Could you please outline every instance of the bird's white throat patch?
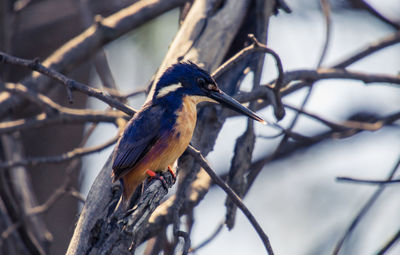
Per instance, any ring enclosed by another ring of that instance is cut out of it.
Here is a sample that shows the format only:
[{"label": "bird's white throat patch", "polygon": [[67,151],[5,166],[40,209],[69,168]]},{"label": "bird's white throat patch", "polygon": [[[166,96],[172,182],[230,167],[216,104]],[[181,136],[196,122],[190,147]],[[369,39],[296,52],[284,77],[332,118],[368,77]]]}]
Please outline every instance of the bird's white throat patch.
[{"label": "bird's white throat patch", "polygon": [[195,102],[193,103],[197,104],[201,102],[205,102],[218,103],[218,102],[208,97],[204,96],[191,96],[191,99]]},{"label": "bird's white throat patch", "polygon": [[163,97],[171,92],[175,91],[181,87],[182,87],[182,84],[180,83],[176,83],[178,84],[172,84],[165,87],[160,90],[157,95],[157,98],[159,98]]}]

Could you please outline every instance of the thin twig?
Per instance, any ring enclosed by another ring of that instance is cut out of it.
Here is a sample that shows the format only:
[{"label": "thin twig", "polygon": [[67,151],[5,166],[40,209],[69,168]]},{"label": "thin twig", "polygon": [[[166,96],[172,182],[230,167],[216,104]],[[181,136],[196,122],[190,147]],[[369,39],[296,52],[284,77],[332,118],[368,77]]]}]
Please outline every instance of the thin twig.
[{"label": "thin twig", "polygon": [[23,160],[14,162],[9,161],[7,162],[0,162],[0,169],[4,168],[8,168],[18,166],[36,165],[40,164],[49,163],[58,163],[71,160],[80,157],[93,153],[98,152],[114,144],[118,140],[119,136],[118,134],[117,136],[104,143],[100,145],[87,148],[76,148],[68,152],[63,153],[59,155],[53,156],[27,158]]},{"label": "thin twig", "polygon": [[272,89],[272,94],[270,90],[263,94],[268,96],[274,108],[274,112],[277,119],[279,120],[283,118],[285,114],[284,108],[283,108],[280,94],[280,90],[282,86],[283,82],[284,74],[282,62],[278,54],[273,50],[268,48],[263,44],[258,41],[252,33],[247,36],[252,40],[252,44],[244,48],[229,59],[217,68],[212,74],[213,79],[218,79],[222,74],[231,68],[242,60],[247,56],[253,53],[258,52],[268,53],[274,58],[278,72],[278,76],[274,85]]},{"label": "thin twig", "polygon": [[[372,195],[353,219],[343,235],[336,244],[334,249],[332,253],[332,255],[337,255],[342,247],[345,241],[350,235],[361,220],[363,217],[373,205],[382,193],[387,186],[385,185],[380,185],[379,187]],[[400,156],[397,161],[388,176],[386,180],[388,181],[392,180],[392,179],[400,165]]]},{"label": "thin twig", "polygon": [[[400,85],[400,75],[371,74],[362,72],[347,71],[347,70],[331,68],[331,69],[320,68],[315,70],[309,70],[305,69],[292,71],[288,71],[284,73],[284,80],[283,82],[284,86],[281,90],[281,95],[285,96],[293,92],[309,86],[309,82],[330,79],[345,79],[362,81],[367,84],[378,83],[396,85]],[[241,92],[233,97],[241,103],[252,101],[259,99],[266,99],[266,95],[272,88],[271,86],[276,82],[273,80],[265,84],[250,92]],[[308,81],[306,82],[300,82],[292,85],[291,83],[296,81]]]},{"label": "thin twig", "polygon": [[0,133],[9,133],[26,129],[35,128],[47,125],[89,122],[111,122],[116,124],[119,118],[127,118],[128,116],[120,112],[114,111],[97,111],[86,109],[75,109],[64,107],[56,103],[46,96],[31,90],[23,85],[19,84],[6,83],[2,88],[6,91],[12,93],[17,94],[27,99],[40,107],[45,112],[32,117],[0,123]]},{"label": "thin twig", "polygon": [[327,126],[333,130],[338,130],[338,131],[348,128],[344,126],[333,122],[319,116],[315,114],[309,112],[303,109],[304,107],[303,108],[299,108],[286,104],[284,104],[284,106],[290,109],[296,111],[299,115],[299,113],[304,114],[304,115],[314,119],[317,121],[318,121]]},{"label": "thin twig", "polygon": [[200,249],[206,246],[207,245],[217,237],[219,233],[221,233],[222,230],[224,226],[224,221],[220,222],[217,227],[210,236],[203,241],[197,246],[190,249],[189,252],[190,253],[194,253],[198,251]]},{"label": "thin twig", "polygon": [[5,83],[7,84],[0,84],[0,87],[6,91],[24,97],[41,108],[45,112],[34,116],[22,119],[4,122],[0,123],[0,133],[9,133],[25,129],[40,127],[45,125],[58,124],[90,122],[109,122],[116,123],[119,118],[127,118],[128,116],[120,112],[114,111],[98,111],[86,109],[74,109],[62,106],[53,101],[48,97],[42,94],[32,90],[21,84]]},{"label": "thin twig", "polygon": [[0,62],[16,65],[23,66],[29,68],[45,75],[52,79],[57,81],[64,85],[68,89],[73,90],[77,90],[85,94],[96,98],[106,103],[111,106],[116,108],[132,116],[136,113],[136,110],[127,105],[126,105],[115,99],[111,96],[106,94],[102,91],[98,89],[90,87],[84,84],[71,79],[51,68],[48,68],[41,64],[38,59],[30,60],[15,57],[0,51]]},{"label": "thin twig", "polygon": [[329,46],[331,34],[331,26],[332,28],[331,21],[331,10],[329,0],[320,0],[320,4],[322,9],[323,14],[324,14],[326,30],[325,28],[325,40],[324,44],[323,49],[318,62],[317,67],[320,67],[322,64],[323,60],[324,60]]},{"label": "thin twig", "polygon": [[[141,25],[167,11],[184,4],[185,0],[149,0],[145,1],[138,1],[129,6],[113,14],[106,18],[98,18],[95,24],[94,24],[78,35],[63,45],[43,62],[43,65],[63,73],[68,73],[79,64],[83,63],[96,53],[99,48],[138,27]],[[22,83],[29,87],[38,84],[38,92],[47,93],[51,88],[49,80],[45,75],[36,75],[33,74],[22,81]],[[0,115],[1,117],[8,113],[11,109],[19,108],[24,105],[25,101],[17,97],[13,96],[6,99],[2,102],[0,109]]]},{"label": "thin twig", "polygon": [[398,30],[400,29],[400,24],[396,23],[392,21],[388,18],[383,15],[374,8],[367,2],[364,0],[358,0],[357,3],[362,6],[360,7],[362,8],[369,12],[372,15],[381,21],[389,25],[395,29]]},{"label": "thin twig", "polygon": [[[63,113],[52,117],[48,117],[47,115],[43,113],[35,116],[17,120],[1,122],[0,125],[0,134],[8,133],[35,128],[52,125],[61,124],[71,124],[91,122],[97,123],[102,122],[116,123],[119,118],[113,113],[117,112],[100,112],[88,110],[78,110],[74,113]],[[124,115],[119,117],[125,117]]]},{"label": "thin twig", "polygon": [[315,114],[309,112],[303,109],[299,109],[293,106],[285,104],[285,108],[286,107],[293,110],[303,114],[318,121],[336,131],[357,130],[376,131],[388,124],[390,124],[400,118],[400,111],[381,117],[377,118],[373,120],[363,121],[365,122],[350,120],[345,121],[342,123],[338,124],[321,117]]},{"label": "thin twig", "polygon": [[394,244],[400,240],[400,229],[393,237],[389,239],[387,243],[375,254],[379,255],[384,255]]},{"label": "thin twig", "polygon": [[214,172],[200,152],[191,146],[189,146],[186,150],[201,166],[210,176],[214,182],[224,190],[232,201],[234,202],[237,207],[241,209],[241,210],[251,223],[254,228],[261,239],[266,249],[270,255],[274,254],[268,237],[263,230],[255,218],[252,214],[233,190]]},{"label": "thin twig", "polygon": [[221,65],[212,73],[212,78],[217,79],[225,72],[230,69],[244,58],[249,55],[256,52],[262,52],[267,53],[272,55],[276,62],[278,73],[278,77],[276,83],[276,87],[280,88],[283,79],[283,75],[284,75],[282,62],[278,54],[271,49],[268,48],[263,44],[258,41],[253,34],[248,34],[249,38],[252,40],[252,44],[244,48],[237,53],[228,60]]},{"label": "thin twig", "polygon": [[336,177],[336,180],[342,182],[346,182],[362,184],[382,185],[392,184],[396,184],[400,183],[400,179],[386,180],[371,180],[359,179],[347,177]]},{"label": "thin twig", "polygon": [[362,49],[358,51],[354,54],[350,56],[336,64],[331,67],[336,68],[344,68],[366,57],[371,55],[376,52],[387,47],[391,46],[400,42],[400,31],[399,31],[395,33],[377,41],[370,44],[366,46]]},{"label": "thin twig", "polygon": [[21,84],[7,83],[0,83],[0,89],[4,91],[6,91],[12,94],[15,94],[26,99],[32,103],[38,106],[42,111],[51,116],[52,115],[57,114],[63,107],[60,105],[56,103],[48,97],[42,94],[32,90]]},{"label": "thin twig", "polygon": [[[316,70],[300,70],[285,72],[284,77],[283,85],[285,86],[289,83],[296,80],[315,81],[326,79],[344,79],[357,80],[362,81],[367,84],[372,83],[390,83],[400,85],[400,76],[398,75],[373,74],[353,71],[349,71],[341,69],[330,68],[330,69],[321,68]],[[268,84],[272,84],[275,82],[273,81]]]}]

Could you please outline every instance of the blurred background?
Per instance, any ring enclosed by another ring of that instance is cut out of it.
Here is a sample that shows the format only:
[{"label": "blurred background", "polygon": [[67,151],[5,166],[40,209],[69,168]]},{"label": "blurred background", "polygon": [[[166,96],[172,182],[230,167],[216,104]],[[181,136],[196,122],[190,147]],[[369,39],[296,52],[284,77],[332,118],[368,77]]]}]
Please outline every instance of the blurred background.
[{"label": "blurred background", "polygon": [[[276,254],[330,254],[354,218],[378,187],[374,185],[357,184],[337,181],[335,177],[344,176],[364,179],[385,180],[399,159],[400,151],[400,129],[398,122],[374,132],[365,131],[345,139],[327,139],[311,146],[302,148],[282,158],[268,162],[243,201],[253,213],[269,237]],[[145,87],[161,63],[178,29],[179,10],[172,10],[106,46],[105,51],[116,84],[123,94]],[[270,19],[267,46],[280,55],[285,71],[316,68],[323,48],[325,37],[325,23],[319,0],[285,0],[293,11],[290,15],[282,12]],[[359,113],[381,116],[400,111],[400,91],[398,87],[380,83],[366,84],[361,82],[346,80],[318,81],[304,109],[336,123],[340,123]],[[332,0],[331,5],[332,32],[329,46],[322,67],[331,66],[366,46],[395,32],[393,28],[373,17],[365,11],[355,8],[346,1]],[[344,244],[340,254],[375,254],[400,228],[400,213],[399,184],[394,184],[387,187]],[[230,232],[224,227],[214,240],[195,254],[266,254],[263,245],[253,228],[242,213],[238,211],[236,225]],[[212,234],[225,217],[225,193],[217,187],[213,187],[195,211],[195,224],[192,236],[192,245],[196,246]],[[236,140],[246,129],[246,118],[235,117],[226,121],[213,150],[207,158],[215,171],[220,175],[228,173]],[[378,52],[350,66],[348,70],[396,75],[400,69],[400,45],[394,45]],[[84,157],[80,174],[76,178],[83,195],[87,195],[92,183],[113,149],[112,147]],[[257,137],[256,147],[253,156],[254,161],[264,157],[274,151],[280,142],[280,138],[271,138],[281,131],[275,127],[255,124]],[[368,0],[367,2],[391,20],[400,21],[400,0]],[[312,136],[328,130],[324,125],[302,115],[292,130],[303,135]],[[93,146],[104,142],[115,136],[117,129],[112,124],[101,124],[89,140],[86,146]],[[51,254],[62,254],[75,226],[71,225],[68,229],[61,231],[66,236],[59,237],[56,229],[52,233],[58,241]],[[277,75],[274,60],[267,55],[262,76],[263,84],[275,79]],[[283,98],[283,103],[300,108],[308,90],[303,89]],[[101,82],[93,68],[86,66],[87,83],[100,87]],[[86,104],[91,108],[103,110],[108,106],[98,100],[88,97]],[[142,94],[129,99],[129,104],[138,110],[146,98]],[[287,108],[287,114],[279,124],[288,128],[296,113]],[[277,122],[269,106],[259,114],[271,123]],[[248,91],[251,87],[251,72],[242,84],[242,91]],[[400,245],[396,244],[387,254],[400,254]],[[74,219],[81,207],[79,203]],[[38,199],[43,200],[45,195]]]}]

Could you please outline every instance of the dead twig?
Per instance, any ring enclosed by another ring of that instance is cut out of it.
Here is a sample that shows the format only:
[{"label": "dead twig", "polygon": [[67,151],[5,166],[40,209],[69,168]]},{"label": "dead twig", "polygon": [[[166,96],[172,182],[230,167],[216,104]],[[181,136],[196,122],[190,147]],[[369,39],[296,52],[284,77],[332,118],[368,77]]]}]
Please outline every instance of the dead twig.
[{"label": "dead twig", "polygon": [[386,254],[386,253],[394,244],[400,240],[400,229],[393,237],[389,239],[387,243],[375,254],[380,255]]},{"label": "dead twig", "polygon": [[261,239],[269,255],[273,255],[274,253],[268,237],[252,214],[237,195],[211,168],[205,159],[200,152],[191,146],[189,146],[186,150],[201,166],[210,176],[214,182],[226,192],[229,197],[235,204],[245,215],[251,223],[254,228]]},{"label": "dead twig", "polygon": [[343,182],[347,182],[361,184],[380,185],[395,184],[400,183],[400,181],[399,179],[387,180],[373,180],[359,179],[348,177],[336,177],[336,181]]},{"label": "dead twig", "polygon": [[27,158],[23,160],[14,162],[9,161],[7,162],[0,162],[0,169],[8,168],[18,166],[37,165],[39,164],[58,163],[71,160],[80,157],[93,153],[100,151],[114,144],[118,140],[119,136],[117,136],[104,143],[100,145],[87,148],[76,148],[68,152],[66,152],[56,156],[49,156],[39,157]]},{"label": "dead twig", "polygon": [[[382,193],[387,186],[381,184],[379,187],[372,195],[353,219],[348,227],[345,231],[343,235],[336,244],[332,253],[332,255],[337,255],[342,247],[344,243],[351,234],[355,228],[362,219],[373,205]],[[400,165],[400,156],[397,161],[386,179],[388,181],[392,180]]]},{"label": "dead twig", "polygon": [[366,46],[362,49],[357,51],[358,52],[350,56],[336,64],[331,67],[335,68],[345,68],[350,65],[366,57],[371,55],[376,52],[387,47],[391,46],[400,42],[400,31],[397,31],[397,32],[393,34],[379,40]]},{"label": "dead twig", "polygon": [[[358,80],[364,82],[365,84],[374,83],[389,83],[393,84],[400,85],[400,75],[393,76],[395,75],[373,74],[353,71],[349,71],[341,69],[331,68],[328,69],[322,68],[315,70],[300,70],[285,72],[283,84],[285,86],[291,82],[297,80],[313,81],[313,82],[325,79],[343,79]],[[272,84],[275,82],[271,82],[268,84]]]},{"label": "dead twig", "polygon": [[283,67],[281,60],[278,54],[272,50],[268,48],[263,44],[258,41],[252,33],[248,35],[252,42],[252,44],[243,49],[236,54],[220,66],[212,74],[213,78],[217,79],[225,72],[231,68],[242,60],[247,56],[253,53],[257,52],[261,52],[270,54],[275,60],[278,72],[278,76],[274,86],[271,86],[273,93],[269,93],[272,91],[268,91],[264,94],[268,97],[274,108],[275,115],[278,120],[282,119],[285,114],[283,106],[281,101],[280,90],[282,86],[284,74]]},{"label": "dead twig", "polygon": [[217,227],[212,234],[198,245],[195,247],[189,249],[189,253],[195,253],[200,249],[206,246],[207,245],[218,236],[219,232],[220,234],[224,226],[224,221],[222,221]]},{"label": "dead twig", "polygon": [[125,116],[118,116],[117,112],[105,111],[105,112],[86,110],[78,110],[73,113],[66,113],[58,114],[55,116],[49,117],[44,113],[35,116],[17,120],[1,122],[0,125],[0,134],[8,133],[35,128],[52,125],[61,124],[74,124],[79,123],[92,122],[96,123],[103,122],[116,123],[120,118]]},{"label": "dead twig", "polygon": [[400,24],[397,23],[392,21],[388,18],[386,17],[378,11],[367,2],[364,0],[356,0],[357,4],[361,7],[358,8],[361,8],[365,10],[375,17],[376,18],[385,23],[389,25],[395,29],[398,30],[400,29]]},{"label": "dead twig", "polygon": [[322,64],[323,60],[324,60],[329,46],[331,35],[331,26],[332,28],[331,19],[331,10],[329,0],[320,0],[321,9],[325,19],[325,40],[322,52],[319,59],[317,66],[319,68]]},{"label": "dead twig", "polygon": [[[98,49],[109,42],[114,40],[143,24],[149,20],[165,12],[183,4],[187,0],[149,0],[147,1],[139,1],[124,9],[106,18],[98,17],[96,23],[89,27],[79,35],[72,39],[57,50],[43,62],[43,65],[59,72],[67,73],[80,64],[84,62],[97,52]],[[29,87],[39,84],[37,88],[41,93],[46,93],[51,89],[50,80],[44,75],[32,75],[20,82]],[[18,108],[24,105],[25,101],[15,97],[8,96],[2,98],[0,109],[0,116],[3,116],[12,109]]]},{"label": "dead twig", "polygon": [[126,113],[131,116],[137,112],[134,109],[122,103],[110,96],[105,94],[104,92],[98,89],[90,87],[86,85],[69,78],[51,68],[48,68],[41,64],[38,59],[30,60],[15,57],[5,53],[0,52],[0,62],[22,66],[29,68],[45,75],[50,78],[59,82],[65,86],[69,90],[77,90],[89,96],[94,97],[106,103],[111,106],[116,108]]}]

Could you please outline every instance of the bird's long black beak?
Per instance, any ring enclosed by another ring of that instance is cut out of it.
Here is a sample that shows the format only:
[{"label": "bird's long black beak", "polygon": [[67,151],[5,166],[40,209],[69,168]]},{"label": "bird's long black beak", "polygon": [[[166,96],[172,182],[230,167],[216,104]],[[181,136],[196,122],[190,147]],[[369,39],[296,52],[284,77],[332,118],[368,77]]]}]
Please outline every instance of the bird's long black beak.
[{"label": "bird's long black beak", "polygon": [[240,103],[222,91],[220,90],[218,91],[209,91],[209,97],[227,107],[237,112],[247,116],[255,120],[260,122],[266,126],[267,122],[255,114],[254,112],[240,104]]}]

